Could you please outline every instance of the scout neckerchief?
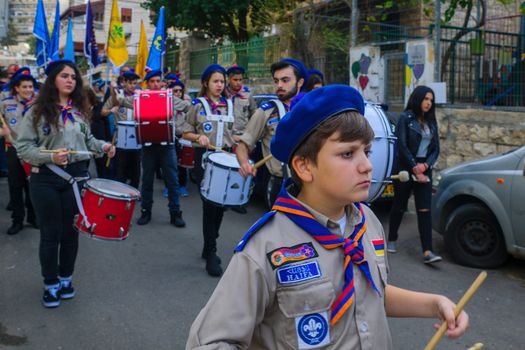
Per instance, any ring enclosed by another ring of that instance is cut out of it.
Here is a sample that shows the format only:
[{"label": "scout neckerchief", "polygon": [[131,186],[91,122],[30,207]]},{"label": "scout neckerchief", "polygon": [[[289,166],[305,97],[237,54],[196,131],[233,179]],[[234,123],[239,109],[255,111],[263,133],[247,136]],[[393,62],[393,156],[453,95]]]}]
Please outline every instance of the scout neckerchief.
[{"label": "scout neckerchief", "polygon": [[243,89],[243,85],[238,91],[231,90],[229,86],[227,86],[226,89],[228,93],[231,97],[232,101],[233,99],[234,101],[235,97],[239,97],[241,99],[246,99],[246,97],[241,93]]},{"label": "scout neckerchief", "polygon": [[364,256],[364,252],[362,243],[362,239],[367,227],[364,213],[360,203],[355,203],[361,214],[362,218],[360,223],[356,225],[352,234],[347,238],[331,233],[325,226],[318,222],[312,214],[302,205],[297,201],[290,197],[286,190],[287,180],[281,191],[272,208],[283,213],[298,226],[309,234],[315,239],[326,249],[335,249],[339,247],[343,248],[345,257],[344,264],[345,274],[343,290],[332,305],[330,324],[335,325],[345,312],[353,303],[355,296],[353,269],[351,262],[357,265],[375,291],[380,294],[373,281],[367,261]]},{"label": "scout neckerchief", "polygon": [[27,111],[28,111],[31,106],[30,102],[31,102],[33,98],[31,98],[27,100],[23,99],[19,94],[17,97],[17,100],[21,103],[23,107],[22,116],[24,116]]},{"label": "scout neckerchief", "polygon": [[72,106],[72,101],[73,100],[69,99],[66,105],[67,106],[58,105],[61,115],[64,126],[64,128],[66,124],[69,119],[73,124],[75,121],[75,120],[71,112]]},{"label": "scout neckerchief", "polygon": [[220,98],[218,102],[215,102],[211,99],[206,96],[207,97],[205,97],[209,104],[211,108],[212,113],[215,114],[221,114],[219,110],[217,109],[220,107],[225,107],[227,106],[226,99],[223,97]]}]

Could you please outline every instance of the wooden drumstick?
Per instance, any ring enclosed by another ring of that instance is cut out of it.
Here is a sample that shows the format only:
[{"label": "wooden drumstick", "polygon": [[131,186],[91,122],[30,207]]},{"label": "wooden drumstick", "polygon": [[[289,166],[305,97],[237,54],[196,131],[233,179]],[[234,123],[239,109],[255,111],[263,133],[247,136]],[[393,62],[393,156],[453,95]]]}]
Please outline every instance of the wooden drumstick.
[{"label": "wooden drumstick", "polygon": [[263,165],[268,161],[274,157],[270,154],[268,155],[254,164],[254,168],[257,169]]},{"label": "wooden drumstick", "polygon": [[483,347],[483,343],[477,343],[475,344],[467,350],[479,350]]},{"label": "wooden drumstick", "polygon": [[[487,271],[482,271],[462,297],[454,309],[454,314],[456,318],[470,300],[477,290],[485,280],[487,276]],[[424,350],[433,350],[440,340],[445,333],[448,327],[446,321],[444,321],[431,339],[425,347]]]},{"label": "wooden drumstick", "polygon": [[[78,154],[93,155],[93,152],[87,151],[82,151],[70,150],[66,150],[70,153],[68,154]],[[64,152],[64,150],[55,149],[51,150],[48,150],[44,149],[39,151],[42,153],[57,153]]]},{"label": "wooden drumstick", "polygon": [[[115,132],[112,139],[111,145],[112,147],[115,146],[116,138],[116,132]],[[111,159],[108,155],[106,162],[105,166],[107,167],[105,168],[109,168]]]},{"label": "wooden drumstick", "polygon": [[[2,114],[0,112],[0,121],[4,127],[9,128],[9,127]],[[8,135],[4,136],[7,142],[12,143],[12,139],[11,135]]]}]

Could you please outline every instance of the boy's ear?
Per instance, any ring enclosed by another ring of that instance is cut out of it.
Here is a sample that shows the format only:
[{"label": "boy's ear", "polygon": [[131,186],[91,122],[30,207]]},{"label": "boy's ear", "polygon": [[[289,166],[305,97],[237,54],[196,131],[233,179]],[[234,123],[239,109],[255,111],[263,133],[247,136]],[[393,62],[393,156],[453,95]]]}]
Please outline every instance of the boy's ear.
[{"label": "boy's ear", "polygon": [[297,156],[293,156],[290,165],[292,167],[296,174],[303,183],[310,183],[313,179],[313,175],[311,171],[312,162],[306,158]]}]

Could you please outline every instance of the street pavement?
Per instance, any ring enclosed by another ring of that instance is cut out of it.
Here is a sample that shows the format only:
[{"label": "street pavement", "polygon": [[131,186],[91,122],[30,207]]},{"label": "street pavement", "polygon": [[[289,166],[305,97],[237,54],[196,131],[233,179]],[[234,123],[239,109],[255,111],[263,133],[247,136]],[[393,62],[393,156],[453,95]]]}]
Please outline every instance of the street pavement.
[{"label": "street pavement", "polygon": [[[166,199],[161,196],[162,182],[156,180],[155,199],[152,222],[146,226],[133,225],[129,239],[121,242],[100,241],[81,236],[74,283],[78,295],[72,300],[64,301],[58,309],[46,309],[41,306],[42,286],[38,257],[39,232],[28,226],[14,237],[4,234],[10,224],[10,213],[4,210],[8,200],[7,182],[4,177],[0,182],[0,349],[138,349],[184,349],[188,332],[192,322],[211,294],[218,280],[207,275],[201,258],[202,238],[201,224],[202,208],[196,186],[190,183],[190,197],[181,199],[183,215],[188,227],[181,229],[170,226]],[[502,268],[490,271],[486,282],[467,306],[471,321],[467,335],[457,340],[443,339],[437,349],[466,349],[478,342],[485,343],[484,349],[524,349],[525,303],[525,262],[512,260]],[[446,254],[441,237],[435,234],[435,250],[444,256],[444,261],[434,266],[427,266],[422,263],[414,209],[410,208],[400,229],[399,252],[388,256],[390,267],[389,283],[402,287],[427,292],[445,294],[455,301],[459,300],[481,270],[454,265]],[[230,210],[225,213],[218,247],[224,266],[230,261],[233,249],[244,233],[265,210],[261,200],[253,199],[248,206],[248,214],[240,215]],[[395,349],[422,349],[434,333],[432,319],[389,319]],[[376,213],[387,228],[388,215],[387,209],[378,207]],[[140,203],[136,204],[134,223],[139,214]]]}]

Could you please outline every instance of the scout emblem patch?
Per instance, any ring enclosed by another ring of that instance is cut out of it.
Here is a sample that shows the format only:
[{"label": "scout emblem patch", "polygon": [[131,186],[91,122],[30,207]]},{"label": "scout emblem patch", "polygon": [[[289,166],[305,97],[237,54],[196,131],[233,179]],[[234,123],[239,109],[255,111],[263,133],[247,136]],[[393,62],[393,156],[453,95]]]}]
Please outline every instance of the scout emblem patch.
[{"label": "scout emblem patch", "polygon": [[206,133],[211,133],[213,130],[213,126],[211,122],[205,122],[207,123],[203,123],[202,128],[203,126],[203,131]]},{"label": "scout emblem patch", "polygon": [[316,278],[320,278],[322,276],[319,265],[317,261],[312,261],[306,263],[290,265],[277,270],[277,279],[280,284],[290,284],[294,283],[303,282]]},{"label": "scout emblem patch", "polygon": [[372,242],[375,252],[376,256],[384,256],[384,240],[382,239],[373,239]]},{"label": "scout emblem patch", "polygon": [[274,250],[266,254],[273,269],[294,262],[310,259],[318,256],[317,252],[311,243],[304,243],[290,247],[282,247]]},{"label": "scout emblem patch", "polygon": [[15,125],[17,123],[17,119],[16,118],[12,118],[11,120],[10,118],[10,123],[11,125]]},{"label": "scout emblem patch", "polygon": [[318,313],[297,317],[295,319],[298,344],[299,349],[312,349],[324,346],[330,343],[329,327],[327,317],[327,311],[322,313]]}]

